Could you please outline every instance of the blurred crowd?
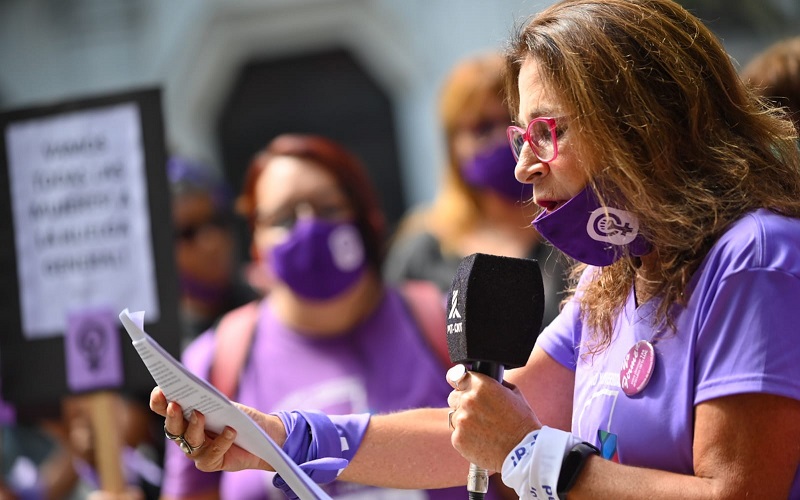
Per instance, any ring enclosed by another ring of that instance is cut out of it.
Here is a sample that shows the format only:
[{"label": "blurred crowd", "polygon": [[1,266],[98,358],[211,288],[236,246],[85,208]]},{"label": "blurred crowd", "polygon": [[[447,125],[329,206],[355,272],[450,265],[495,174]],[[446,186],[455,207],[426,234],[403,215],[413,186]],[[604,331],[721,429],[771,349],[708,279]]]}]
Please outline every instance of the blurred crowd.
[{"label": "blurred crowd", "polygon": [[[438,108],[446,162],[439,169],[436,196],[429,204],[412,207],[397,227],[388,227],[375,189],[364,165],[345,144],[312,134],[286,134],[266,140],[263,149],[255,152],[237,196],[219,169],[176,153],[165,166],[171,189],[175,261],[179,280],[182,360],[190,370],[220,387],[230,397],[266,412],[299,407],[335,413],[382,412],[444,404],[450,389],[443,376],[450,364],[443,346],[445,296],[460,260],[475,252],[538,260],[545,282],[545,325],[557,315],[572,262],[546,242],[530,224],[538,210],[530,203],[531,189],[514,178],[515,159],[508,145],[506,129],[513,121],[504,98],[503,58],[496,52],[466,58],[450,71],[441,89]],[[10,403],[0,408],[2,424],[2,499],[115,498],[102,490],[97,474],[89,397],[77,396],[64,399],[58,417],[18,420]],[[283,498],[270,473],[260,471],[209,474],[201,472],[174,446],[166,447],[161,420],[148,410],[146,399],[123,394],[116,401],[123,446],[122,462],[130,489],[118,498]],[[770,46],[744,67],[740,76],[764,96],[764,106],[787,107],[800,126],[800,37]],[[333,497],[360,494],[365,498],[389,498],[389,494],[359,490],[357,485],[333,483],[326,487]],[[460,489],[405,493],[404,498],[461,498],[465,493]],[[249,227],[249,241],[238,241],[233,224],[238,218]],[[497,483],[489,494],[501,499],[510,493]],[[242,248],[249,248],[250,260],[241,262]]]}]

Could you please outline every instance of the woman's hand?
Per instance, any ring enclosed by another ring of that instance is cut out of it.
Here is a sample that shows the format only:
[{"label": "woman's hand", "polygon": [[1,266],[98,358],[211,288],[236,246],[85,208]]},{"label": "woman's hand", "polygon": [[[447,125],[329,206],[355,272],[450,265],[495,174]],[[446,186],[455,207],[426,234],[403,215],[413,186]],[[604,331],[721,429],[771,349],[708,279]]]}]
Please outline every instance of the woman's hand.
[{"label": "woman's hand", "polygon": [[508,453],[530,432],[541,427],[541,424],[524,397],[516,387],[508,383],[501,384],[489,377],[475,372],[464,372],[460,364],[448,370],[447,381],[454,389],[448,397],[448,403],[451,408],[450,422],[453,428],[451,443],[460,454],[472,463],[489,470],[499,471]]},{"label": "woman's hand", "polygon": [[[156,386],[150,394],[150,408],[156,413],[165,417],[165,431],[175,436],[182,436],[184,442],[192,448],[191,453],[185,453],[187,457],[194,461],[198,469],[205,472],[220,471],[237,471],[245,469],[255,469],[274,470],[266,461],[233,444],[237,431],[227,426],[219,436],[205,429],[205,418],[200,412],[194,411],[188,423],[184,418],[181,407],[176,402],[168,402],[160,388]],[[267,415],[247,406],[234,403],[242,411],[250,417],[269,434],[278,445],[282,446],[287,436],[279,417]]]}]

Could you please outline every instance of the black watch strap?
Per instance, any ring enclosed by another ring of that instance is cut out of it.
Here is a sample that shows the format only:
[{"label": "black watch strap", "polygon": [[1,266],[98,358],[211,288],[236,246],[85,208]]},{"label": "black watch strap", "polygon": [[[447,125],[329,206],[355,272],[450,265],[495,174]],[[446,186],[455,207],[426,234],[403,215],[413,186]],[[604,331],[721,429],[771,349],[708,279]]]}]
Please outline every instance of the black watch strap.
[{"label": "black watch strap", "polygon": [[581,442],[572,448],[563,460],[559,474],[557,485],[557,494],[562,500],[566,498],[566,494],[574,485],[589,456],[594,455],[600,455],[599,449],[592,445],[586,442]]}]

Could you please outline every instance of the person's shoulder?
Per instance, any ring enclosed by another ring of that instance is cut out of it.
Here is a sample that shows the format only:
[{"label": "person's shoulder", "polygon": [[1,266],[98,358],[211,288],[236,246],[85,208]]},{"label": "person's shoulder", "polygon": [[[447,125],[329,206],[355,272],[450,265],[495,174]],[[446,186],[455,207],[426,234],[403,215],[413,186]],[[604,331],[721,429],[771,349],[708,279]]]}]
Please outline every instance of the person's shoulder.
[{"label": "person's shoulder", "polygon": [[229,298],[230,298],[228,311],[230,311],[262,298],[264,294],[260,293],[256,290],[248,283],[242,279],[237,279],[234,283]]},{"label": "person's shoulder", "polygon": [[438,264],[443,260],[438,240],[430,233],[426,231],[420,231],[412,234],[408,234],[403,238],[394,242],[390,247],[383,266],[384,276],[390,283],[399,283],[407,279],[429,278],[429,268]]},{"label": "person's shoulder", "polygon": [[711,256],[728,261],[732,271],[743,270],[747,268],[772,268],[785,270],[791,272],[800,272],[800,219],[782,215],[766,209],[760,209],[749,213],[738,220],[725,232],[711,250]]},{"label": "person's shoulder", "polygon": [[431,233],[426,230],[420,230],[420,231],[407,235],[402,241],[398,242],[398,246],[408,252],[415,254],[423,253],[430,254],[440,254],[440,244],[437,238]]},{"label": "person's shoulder", "polygon": [[199,374],[205,377],[211,364],[213,356],[215,343],[215,337],[213,328],[204,332],[189,343],[183,351],[181,355],[181,361],[189,370],[196,374]]}]

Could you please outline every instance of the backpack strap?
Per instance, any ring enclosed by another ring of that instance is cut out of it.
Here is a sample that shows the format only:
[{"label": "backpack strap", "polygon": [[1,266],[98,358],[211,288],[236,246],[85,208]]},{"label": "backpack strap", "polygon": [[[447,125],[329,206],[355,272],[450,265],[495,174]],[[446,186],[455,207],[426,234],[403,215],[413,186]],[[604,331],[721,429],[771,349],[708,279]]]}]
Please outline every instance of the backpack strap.
[{"label": "backpack strap", "polygon": [[253,301],[224,314],[214,331],[214,350],[209,379],[210,383],[229,398],[233,399],[237,391],[240,374],[245,364],[256,328],[259,308],[259,301]]},{"label": "backpack strap", "polygon": [[446,333],[446,314],[443,295],[437,286],[431,282],[420,280],[407,280],[399,288],[418,326],[437,358],[447,369],[453,365],[450,359]]}]

